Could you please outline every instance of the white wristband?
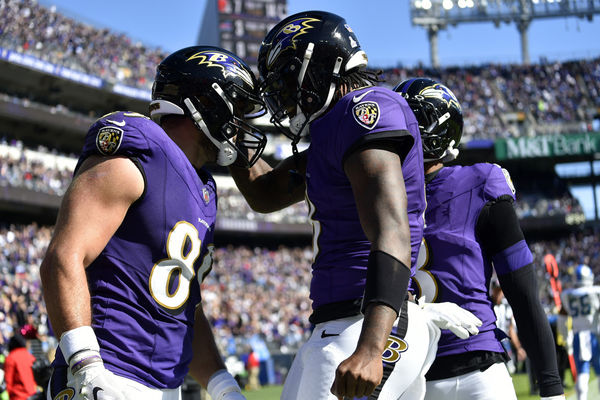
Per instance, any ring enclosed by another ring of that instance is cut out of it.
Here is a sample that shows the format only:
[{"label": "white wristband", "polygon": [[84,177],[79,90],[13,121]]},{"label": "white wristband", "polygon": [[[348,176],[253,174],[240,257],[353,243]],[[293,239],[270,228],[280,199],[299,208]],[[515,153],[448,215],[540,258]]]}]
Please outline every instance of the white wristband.
[{"label": "white wristband", "polygon": [[559,395],[547,397],[541,397],[541,399],[539,400],[565,400],[565,395],[563,394],[564,395]]},{"label": "white wristband", "polygon": [[93,350],[99,352],[100,348],[95,334],[93,330],[90,326],[82,326],[63,333],[60,339],[59,346],[67,363],[68,363],[73,354],[83,350]]},{"label": "white wristband", "polygon": [[236,392],[241,393],[241,390],[237,382],[229,372],[225,369],[221,369],[213,374],[208,381],[207,390],[212,400],[221,400],[227,393]]}]

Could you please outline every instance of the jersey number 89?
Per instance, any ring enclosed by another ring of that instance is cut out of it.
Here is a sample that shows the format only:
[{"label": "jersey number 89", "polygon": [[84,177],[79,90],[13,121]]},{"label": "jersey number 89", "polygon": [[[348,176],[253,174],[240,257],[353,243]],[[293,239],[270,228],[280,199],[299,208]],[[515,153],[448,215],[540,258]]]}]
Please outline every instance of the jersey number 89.
[{"label": "jersey number 89", "polygon": [[[178,221],[169,233],[166,244],[167,258],[157,262],[153,267],[149,279],[149,287],[151,295],[160,306],[168,310],[179,310],[184,306],[189,296],[191,280],[195,277],[194,265],[201,252],[202,243],[199,237],[198,230],[191,224],[185,221]],[[208,245],[206,254],[198,271],[199,283],[209,271],[212,265],[212,255],[214,251],[214,245]],[[177,276],[173,274],[178,274],[178,283],[176,288],[169,290],[170,283]]]}]

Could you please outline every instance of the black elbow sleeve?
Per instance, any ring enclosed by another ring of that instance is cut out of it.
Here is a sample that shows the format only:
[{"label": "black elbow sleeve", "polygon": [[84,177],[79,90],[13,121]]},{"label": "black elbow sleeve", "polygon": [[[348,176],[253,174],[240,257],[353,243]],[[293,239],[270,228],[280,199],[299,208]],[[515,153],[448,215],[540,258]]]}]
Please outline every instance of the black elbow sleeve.
[{"label": "black elbow sleeve", "polygon": [[372,251],[369,256],[367,268],[367,275],[364,296],[361,311],[364,313],[368,305],[372,303],[377,303],[384,304],[392,308],[398,314],[405,299],[410,278],[410,269],[404,263],[387,253],[382,251]]},{"label": "black elbow sleeve", "polygon": [[481,211],[476,224],[476,234],[483,250],[490,256],[499,252],[524,239],[516,213],[513,206],[513,198],[507,195],[499,198],[495,201],[487,203]]}]

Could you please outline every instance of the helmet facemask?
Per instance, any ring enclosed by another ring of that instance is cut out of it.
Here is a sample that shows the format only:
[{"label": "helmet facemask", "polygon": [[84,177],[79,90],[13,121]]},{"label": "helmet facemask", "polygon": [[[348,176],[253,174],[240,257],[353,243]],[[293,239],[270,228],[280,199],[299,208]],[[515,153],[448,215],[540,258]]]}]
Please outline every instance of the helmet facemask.
[{"label": "helmet facemask", "polygon": [[244,164],[248,167],[252,166],[260,157],[266,144],[266,135],[246,122],[244,118],[255,118],[264,114],[264,107],[262,101],[256,96],[245,91],[235,84],[230,82],[223,88],[216,82],[211,85],[211,89],[217,93],[220,99],[213,96],[196,96],[184,99],[184,103],[196,125],[219,150],[217,163],[222,166],[232,165],[240,156]]},{"label": "helmet facemask", "polygon": [[269,71],[261,86],[261,92],[266,105],[272,115],[271,122],[278,126],[284,135],[292,139],[293,143],[297,143],[303,137],[308,136],[308,125],[323,114],[329,108],[339,81],[339,74],[343,60],[341,57],[337,57],[331,72],[319,70],[311,65],[311,60],[313,53],[314,45],[311,41],[307,46],[302,59],[291,57],[288,62],[277,68]]},{"label": "helmet facemask", "polygon": [[444,136],[447,132],[448,126],[444,123],[450,116],[448,112],[441,116],[439,111],[432,103],[427,101],[421,96],[415,96],[416,98],[407,100],[417,119],[421,135],[424,157],[424,161],[432,161],[441,159],[448,148],[444,148]]},{"label": "helmet facemask", "polygon": [[403,82],[396,86],[395,90],[403,96],[416,117],[419,127],[422,142],[424,162],[433,162],[438,161],[444,163],[454,160],[458,155],[459,151],[456,147],[461,140],[463,124],[462,113],[459,102],[448,88],[441,84],[428,78],[415,78]]},{"label": "helmet facemask", "polygon": [[264,104],[255,90],[256,80],[251,70],[241,59],[226,50],[210,46],[192,46],[173,53],[159,64],[152,92],[153,100],[150,105],[151,118],[159,123],[162,116],[170,114],[185,115],[192,118],[196,126],[218,150],[217,163],[223,166],[231,165],[237,159],[247,166],[254,164],[262,153],[266,144],[266,135],[245,120],[260,117],[265,111]]}]

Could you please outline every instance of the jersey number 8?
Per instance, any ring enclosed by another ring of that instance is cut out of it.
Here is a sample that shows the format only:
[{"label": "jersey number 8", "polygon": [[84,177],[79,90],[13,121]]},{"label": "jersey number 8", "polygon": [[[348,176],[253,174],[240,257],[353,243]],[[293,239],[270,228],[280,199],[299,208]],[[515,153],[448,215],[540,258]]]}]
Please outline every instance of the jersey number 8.
[{"label": "jersey number 8", "polygon": [[[194,265],[201,252],[202,243],[199,237],[198,230],[191,224],[185,221],[178,221],[168,235],[166,246],[168,258],[160,261],[153,266],[149,279],[149,287],[151,295],[160,306],[169,310],[178,310],[182,308],[189,297],[191,280],[195,277]],[[199,283],[211,269],[214,245],[208,245],[208,250],[198,271]],[[176,289],[170,290],[170,284],[176,276],[178,273],[178,283]]]}]

